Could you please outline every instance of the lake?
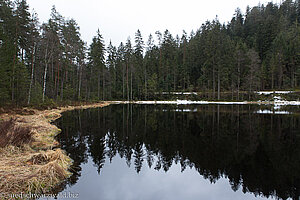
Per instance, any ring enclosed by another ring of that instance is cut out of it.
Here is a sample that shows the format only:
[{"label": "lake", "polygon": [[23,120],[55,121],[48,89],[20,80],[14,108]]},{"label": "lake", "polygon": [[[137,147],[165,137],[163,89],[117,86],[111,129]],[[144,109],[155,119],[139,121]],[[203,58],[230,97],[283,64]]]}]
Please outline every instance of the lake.
[{"label": "lake", "polygon": [[145,200],[162,199],[167,200],[230,199],[299,199],[300,193],[300,108],[296,106],[281,108],[263,105],[144,105],[123,104],[94,109],[76,110],[63,113],[62,117],[55,122],[63,132],[56,137],[62,147],[74,161],[73,174],[64,184],[57,188],[60,195],[78,194],[78,199],[92,199],[111,200],[115,199],[130,200]]}]

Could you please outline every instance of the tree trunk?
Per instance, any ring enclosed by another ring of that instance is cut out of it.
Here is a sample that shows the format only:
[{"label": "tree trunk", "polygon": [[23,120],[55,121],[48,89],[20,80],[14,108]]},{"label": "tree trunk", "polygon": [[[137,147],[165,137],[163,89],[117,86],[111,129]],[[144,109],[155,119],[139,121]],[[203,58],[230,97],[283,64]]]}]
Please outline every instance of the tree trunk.
[{"label": "tree trunk", "polygon": [[100,73],[98,70],[98,88],[97,92],[98,100],[100,100]]},{"label": "tree trunk", "polygon": [[272,81],[271,79],[272,83],[271,82],[272,85],[272,91],[274,88],[274,68],[272,71],[271,77]]},{"label": "tree trunk", "polygon": [[82,75],[82,68],[80,64],[79,69],[79,78],[78,93],[78,100],[80,100],[81,94],[81,89]]},{"label": "tree trunk", "polygon": [[53,57],[52,55],[51,64],[51,82],[53,82],[54,70],[54,64]]},{"label": "tree trunk", "polygon": [[240,61],[239,59],[238,66],[238,82],[237,87],[238,97],[237,97],[239,101],[240,97],[239,99],[240,91]]},{"label": "tree trunk", "polygon": [[252,72],[250,72],[250,86],[249,91],[250,89],[249,96],[249,102],[251,99],[252,85],[253,76]]},{"label": "tree trunk", "polygon": [[147,100],[147,69],[145,65],[145,70],[144,74],[145,78],[145,100]]},{"label": "tree trunk", "polygon": [[215,82],[215,71],[214,67],[215,68],[213,63],[213,98],[215,101],[215,87],[216,89]]},{"label": "tree trunk", "polygon": [[185,65],[186,61],[186,40],[184,40],[184,45],[183,60],[183,72],[184,70],[183,74],[183,78],[184,76],[183,81],[184,79],[183,84],[183,88],[182,86],[183,91],[185,91],[185,87],[186,83],[185,85],[186,79],[186,63]]},{"label": "tree trunk", "polygon": [[89,93],[88,82],[84,85],[86,85],[85,89],[86,91],[86,95],[85,100],[88,100],[89,98]]},{"label": "tree trunk", "polygon": [[291,75],[290,73],[291,79],[291,88],[294,88],[294,63],[292,59],[291,68],[291,73],[290,71]]},{"label": "tree trunk", "polygon": [[56,89],[57,93],[56,98],[58,97],[59,93],[59,78],[60,72],[59,65],[59,61],[58,63],[57,76],[57,82]]},{"label": "tree trunk", "polygon": [[128,76],[128,63],[126,63],[126,77],[127,81],[126,79],[127,83],[127,99],[129,102],[129,89]]},{"label": "tree trunk", "polygon": [[232,97],[231,99],[233,102],[234,96],[234,84],[233,79],[232,77],[231,86],[231,91],[232,95],[231,93]]},{"label": "tree trunk", "polygon": [[220,73],[218,69],[218,100],[220,100],[220,83],[221,85],[220,81],[221,83],[220,78]]},{"label": "tree trunk", "polygon": [[103,76],[102,74],[103,77],[103,81],[102,79],[103,85],[103,102],[105,99],[105,68],[103,65],[102,72]]},{"label": "tree trunk", "polygon": [[31,69],[31,78],[29,90],[28,96],[28,100],[27,104],[29,105],[30,104],[31,96],[31,92],[33,83],[34,75],[34,71],[35,55],[35,44],[33,44],[32,58]]},{"label": "tree trunk", "polygon": [[176,75],[175,70],[174,68],[173,81],[173,90],[176,91]]},{"label": "tree trunk", "polygon": [[43,86],[43,90],[42,101],[44,102],[45,97],[46,85],[47,72],[48,68],[48,59],[47,61],[48,48],[46,48],[45,57],[44,56],[45,66],[44,75]]},{"label": "tree trunk", "polygon": [[14,93],[15,85],[14,87],[15,75],[15,68],[17,57],[17,48],[18,32],[18,21],[16,21],[16,27],[15,42],[15,48],[13,61],[12,72],[12,83],[11,87],[12,93],[11,92],[12,102],[13,102],[15,97],[14,96],[15,94]]},{"label": "tree trunk", "polygon": [[279,70],[278,74],[279,72],[278,76],[279,74],[278,81],[278,85],[279,89],[281,89],[283,81],[283,71],[281,62],[279,59]]},{"label": "tree trunk", "polygon": [[132,78],[133,80],[132,75],[132,64],[131,67],[130,71],[131,75],[131,92],[130,90],[131,94],[131,102],[133,99],[133,94],[132,87],[133,89],[132,82],[133,82]]},{"label": "tree trunk", "polygon": [[88,94],[87,97],[89,101],[91,95],[92,83],[91,85],[92,81],[93,71],[93,67],[91,67],[90,76],[89,78],[91,79],[88,81]]},{"label": "tree trunk", "polygon": [[46,61],[45,63],[44,78],[43,86],[43,90],[42,101],[44,102],[45,97],[46,85],[47,72],[48,64]]},{"label": "tree trunk", "polygon": [[54,72],[54,77],[55,75],[54,80],[54,91],[55,99],[57,99],[57,66],[56,69]]},{"label": "tree trunk", "polygon": [[122,89],[123,89],[122,94],[123,100],[125,97],[125,77],[124,79],[125,75],[125,68],[123,64],[122,67],[123,65],[122,70]]},{"label": "tree trunk", "polygon": [[64,76],[62,72],[62,76],[61,87],[61,94],[60,92],[61,98],[61,102],[63,99],[63,94],[64,80]]}]

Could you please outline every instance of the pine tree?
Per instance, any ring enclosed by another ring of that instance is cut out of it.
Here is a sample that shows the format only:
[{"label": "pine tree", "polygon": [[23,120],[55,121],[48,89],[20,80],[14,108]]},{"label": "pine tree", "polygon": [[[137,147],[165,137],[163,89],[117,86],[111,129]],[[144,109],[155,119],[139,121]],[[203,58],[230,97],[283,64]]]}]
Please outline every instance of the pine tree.
[{"label": "pine tree", "polygon": [[[125,58],[125,48],[122,42],[121,42],[117,50],[116,67],[118,85],[118,89],[115,91],[118,98],[122,97],[122,99],[125,99],[125,73],[126,69]],[[121,95],[120,93],[119,95],[118,91],[122,91]]]},{"label": "pine tree", "polygon": [[246,78],[248,84],[249,96],[249,101],[251,97],[251,93],[259,88],[259,76],[260,68],[259,70],[260,64],[261,61],[260,61],[258,53],[253,49],[250,49],[247,53],[247,57],[249,58],[248,71]]},{"label": "pine tree", "polygon": [[12,89],[13,89],[11,85],[12,73],[13,62],[12,61],[15,55],[15,44],[14,38],[15,34],[15,29],[14,25],[15,23],[15,19],[13,15],[13,10],[12,3],[7,0],[1,0],[0,3],[0,103],[4,103],[11,99],[12,95]]},{"label": "pine tree", "polygon": [[146,88],[147,83],[146,76],[146,72],[143,61],[144,44],[142,36],[140,30],[137,30],[136,34],[135,32],[135,38],[134,55],[136,72],[137,76],[136,81],[138,98],[141,98],[142,95],[140,94],[144,94],[143,96],[145,97],[147,95],[145,94]]},{"label": "pine tree", "polygon": [[[132,59],[133,51],[130,38],[128,38],[125,47],[125,58],[126,70],[126,74],[127,96],[127,101],[132,100],[133,91],[132,91],[133,69],[132,65],[133,65]],[[130,79],[130,89],[129,86],[129,77]]]},{"label": "pine tree", "polygon": [[107,52],[108,56],[107,55],[106,65],[108,69],[109,73],[109,83],[110,81],[109,90],[109,94],[110,98],[115,97],[116,97],[115,91],[116,93],[117,89],[117,72],[116,68],[117,56],[117,52],[116,47],[114,47],[110,40],[110,42],[107,48]]},{"label": "pine tree", "polygon": [[94,93],[94,86],[97,85],[97,98],[101,100],[101,95],[100,91],[101,87],[101,80],[102,82],[102,99],[104,100],[105,96],[105,92],[104,94],[105,88],[105,62],[104,58],[105,52],[105,47],[102,35],[101,36],[100,32],[98,28],[97,34],[98,35],[93,38],[92,44],[90,45],[89,56],[89,79],[90,81],[89,86],[89,90],[93,97],[95,96]]}]

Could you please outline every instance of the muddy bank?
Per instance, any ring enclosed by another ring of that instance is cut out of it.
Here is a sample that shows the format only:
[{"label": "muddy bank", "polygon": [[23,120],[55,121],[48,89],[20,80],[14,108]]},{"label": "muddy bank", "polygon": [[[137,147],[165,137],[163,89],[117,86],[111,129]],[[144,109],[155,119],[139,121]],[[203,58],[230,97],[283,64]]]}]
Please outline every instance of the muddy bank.
[{"label": "muddy bank", "polygon": [[22,146],[9,145],[0,148],[0,199],[11,199],[13,194],[19,194],[34,193],[38,194],[45,193],[49,193],[53,187],[60,183],[70,175],[69,169],[73,161],[67,156],[65,152],[60,149],[58,143],[54,137],[62,131],[54,125],[51,124],[51,122],[61,117],[61,113],[69,110],[94,108],[107,106],[111,103],[105,102],[88,105],[63,107],[55,109],[41,111],[32,109],[23,108],[23,114],[8,113],[0,115],[0,121],[6,121],[12,118],[16,119],[13,125],[18,129],[21,128],[25,128],[30,130],[33,139],[27,144],[21,145]]}]

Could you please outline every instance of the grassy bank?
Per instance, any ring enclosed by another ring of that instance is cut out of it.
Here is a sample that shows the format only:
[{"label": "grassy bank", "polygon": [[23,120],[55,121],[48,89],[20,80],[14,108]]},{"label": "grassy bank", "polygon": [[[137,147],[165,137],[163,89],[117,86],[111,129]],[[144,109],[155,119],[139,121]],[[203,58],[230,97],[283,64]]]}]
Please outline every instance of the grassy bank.
[{"label": "grassy bank", "polygon": [[49,193],[53,187],[65,180],[71,174],[69,172],[72,161],[59,147],[59,143],[55,140],[55,136],[60,133],[60,129],[50,123],[59,118],[62,112],[75,109],[83,109],[101,107],[109,105],[109,102],[103,102],[94,104],[71,106],[61,107],[53,109],[40,110],[29,108],[21,108],[7,112],[3,112],[0,116],[0,189],[1,199],[9,199],[12,194],[16,194],[37,193],[35,194]]}]

